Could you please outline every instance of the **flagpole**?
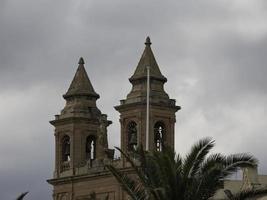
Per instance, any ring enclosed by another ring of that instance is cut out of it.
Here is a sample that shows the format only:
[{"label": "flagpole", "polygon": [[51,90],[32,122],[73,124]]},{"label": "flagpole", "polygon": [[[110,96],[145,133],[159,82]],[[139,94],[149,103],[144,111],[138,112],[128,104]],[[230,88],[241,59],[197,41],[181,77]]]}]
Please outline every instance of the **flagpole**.
[{"label": "flagpole", "polygon": [[150,92],[150,68],[151,67],[147,66],[147,100],[146,104],[147,102],[146,113],[146,151],[150,150],[149,149],[149,108]]}]

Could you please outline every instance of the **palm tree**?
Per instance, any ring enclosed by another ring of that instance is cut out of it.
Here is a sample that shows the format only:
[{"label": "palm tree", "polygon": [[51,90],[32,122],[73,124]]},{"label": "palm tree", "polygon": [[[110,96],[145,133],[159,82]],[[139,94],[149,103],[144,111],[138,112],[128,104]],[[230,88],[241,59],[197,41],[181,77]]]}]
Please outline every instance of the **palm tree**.
[{"label": "palm tree", "polygon": [[215,145],[214,141],[209,138],[204,138],[192,146],[190,152],[183,158],[178,154],[177,156],[173,149],[165,148],[163,152],[145,152],[141,146],[134,155],[124,152],[118,148],[117,148],[131,165],[131,170],[137,176],[130,176],[125,172],[109,165],[107,167],[115,177],[122,187],[133,200],[206,200],[214,196],[217,190],[224,187],[224,179],[230,176],[240,168],[247,167],[255,167],[257,164],[257,159],[250,155],[246,154],[235,154],[227,156],[218,153],[208,155],[210,151]]}]

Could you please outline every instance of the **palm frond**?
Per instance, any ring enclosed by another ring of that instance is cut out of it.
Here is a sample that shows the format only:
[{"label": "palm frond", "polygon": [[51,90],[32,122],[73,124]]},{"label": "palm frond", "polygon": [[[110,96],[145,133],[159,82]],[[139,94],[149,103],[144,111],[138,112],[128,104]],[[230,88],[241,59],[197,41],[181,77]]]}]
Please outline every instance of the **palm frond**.
[{"label": "palm frond", "polygon": [[164,189],[162,188],[156,188],[151,191],[151,192],[153,199],[154,200],[161,200],[166,199],[166,194]]},{"label": "palm frond", "polygon": [[224,181],[222,177],[221,169],[214,166],[215,167],[208,169],[210,170],[203,172],[205,173],[198,175],[200,176],[193,180],[192,187],[190,188],[193,192],[195,197],[200,197],[204,199],[207,199],[215,195],[216,191],[219,189],[223,188]]},{"label": "palm frond", "polygon": [[232,174],[236,172],[238,169],[247,167],[251,167],[253,168],[257,166],[258,162],[258,161],[254,156],[247,154],[234,154],[229,156],[228,155],[225,159],[224,164],[224,169],[223,171],[224,177],[227,177]]},{"label": "palm frond", "polygon": [[[129,162],[131,166],[134,170],[137,175],[142,183],[145,185],[149,185],[148,182],[149,181],[144,173],[144,167],[142,168],[136,165],[136,163],[131,155],[126,152],[122,151],[120,148],[116,147],[115,147],[125,158],[127,162]],[[140,164],[144,166],[146,165],[146,158],[145,153],[142,147],[141,148],[138,152],[135,153],[140,157],[138,157],[141,162]]]},{"label": "palm frond", "polygon": [[218,168],[222,169],[224,166],[225,160],[225,156],[219,153],[215,153],[217,154],[212,154],[204,161],[203,162],[200,167],[199,173],[202,174],[203,174],[210,171],[211,170],[215,169],[213,168]]},{"label": "palm frond", "polygon": [[144,189],[140,183],[127,175],[127,174],[120,171],[111,165],[108,165],[106,166],[109,170],[114,176],[121,185],[122,187],[128,194],[133,200],[145,200],[147,195],[147,191]]},{"label": "palm frond", "polygon": [[205,138],[201,140],[192,147],[190,152],[186,157],[184,161],[183,168],[184,177],[188,177],[189,178],[193,177],[199,168],[201,163],[202,163],[206,156],[209,152],[214,146],[214,140],[211,140],[211,138]]},{"label": "palm frond", "polygon": [[229,200],[233,200],[234,198],[234,196],[230,190],[224,190],[225,195],[226,195]]},{"label": "palm frond", "polygon": [[155,152],[154,155],[156,161],[155,165],[158,166],[158,172],[160,180],[159,181],[158,187],[162,188],[162,189],[164,192],[166,198],[164,199],[174,199],[178,196],[177,191],[177,186],[178,188],[177,181],[177,169],[175,163],[175,155],[173,152],[173,150],[170,150],[170,152]]},{"label": "palm frond", "polygon": [[22,194],[18,196],[16,200],[20,200],[24,199],[24,198],[28,193],[29,192],[26,192],[22,193]]},{"label": "palm frond", "polygon": [[251,198],[259,198],[265,196],[267,196],[267,188],[260,188],[262,189],[257,189],[243,190],[235,194],[231,194],[233,193],[229,190],[226,190],[224,191],[229,200],[245,200]]},{"label": "palm frond", "polygon": [[193,178],[192,188],[194,196],[200,196],[204,198],[212,197],[218,189],[222,188],[223,186],[223,177],[222,173],[223,167],[223,163],[226,157],[218,153],[217,154],[213,154],[211,155],[201,163],[200,168],[194,179]]}]

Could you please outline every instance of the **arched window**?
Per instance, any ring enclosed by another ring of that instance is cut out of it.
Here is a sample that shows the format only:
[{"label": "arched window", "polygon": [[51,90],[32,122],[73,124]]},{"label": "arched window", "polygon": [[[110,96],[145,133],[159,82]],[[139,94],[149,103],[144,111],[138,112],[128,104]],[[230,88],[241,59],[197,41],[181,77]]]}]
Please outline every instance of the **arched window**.
[{"label": "arched window", "polygon": [[87,137],[86,142],[86,159],[89,160],[94,160],[96,157],[96,140],[95,136],[90,135],[90,136]]},{"label": "arched window", "polygon": [[70,137],[66,135],[62,138],[62,161],[70,161]]},{"label": "arched window", "polygon": [[137,146],[137,124],[133,121],[129,122],[129,123],[127,127],[128,137],[128,150],[131,151],[135,150]]},{"label": "arched window", "polygon": [[155,143],[156,151],[162,151],[164,147],[165,130],[165,126],[164,123],[160,122],[157,122],[154,126],[154,139]]}]

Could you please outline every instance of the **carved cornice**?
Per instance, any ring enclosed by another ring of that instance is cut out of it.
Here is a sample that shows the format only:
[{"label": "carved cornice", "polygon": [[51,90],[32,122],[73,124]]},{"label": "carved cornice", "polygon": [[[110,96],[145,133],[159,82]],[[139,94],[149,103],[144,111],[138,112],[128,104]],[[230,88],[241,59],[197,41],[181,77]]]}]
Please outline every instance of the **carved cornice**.
[{"label": "carved cornice", "polygon": [[[107,170],[103,170],[105,171],[96,172],[91,174],[77,175],[65,177],[51,179],[47,180],[48,183],[54,186],[57,185],[61,185],[66,184],[83,181],[90,180],[94,180],[108,177],[112,177],[113,175]],[[128,167],[129,168],[125,168],[119,169],[124,172],[131,173],[133,172],[133,169]]]},{"label": "carved cornice", "polygon": [[[122,104],[124,105],[115,106],[114,108],[121,113],[122,112],[124,112],[128,110],[137,109],[145,109],[146,103],[147,102],[135,102],[137,103]],[[177,111],[181,109],[181,107],[179,106],[174,105],[170,104],[160,103],[151,103],[150,106],[153,106],[161,108],[161,109],[164,108],[170,109],[176,112]]]},{"label": "carved cornice", "polygon": [[83,117],[68,117],[66,118],[58,119],[50,121],[50,125],[51,124],[54,126],[69,124],[71,123],[84,122],[98,125],[99,124],[99,120],[97,119],[91,119]]}]

